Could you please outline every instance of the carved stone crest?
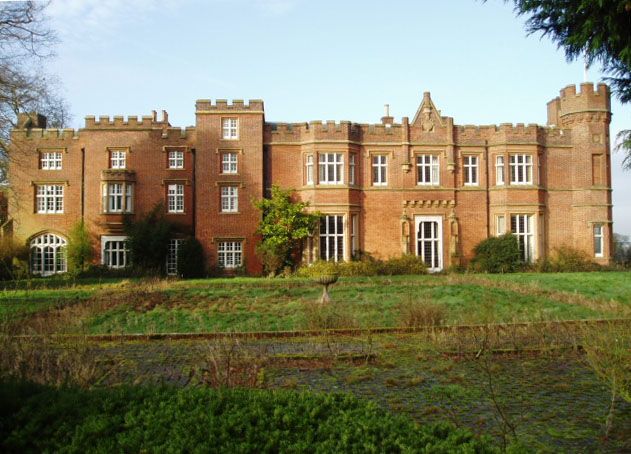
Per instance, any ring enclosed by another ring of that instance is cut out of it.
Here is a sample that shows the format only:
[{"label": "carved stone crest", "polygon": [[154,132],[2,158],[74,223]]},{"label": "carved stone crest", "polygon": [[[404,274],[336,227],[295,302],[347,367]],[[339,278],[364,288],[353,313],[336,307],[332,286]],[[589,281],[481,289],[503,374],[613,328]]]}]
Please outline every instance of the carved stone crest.
[{"label": "carved stone crest", "polygon": [[421,123],[422,130],[425,132],[433,132],[435,128],[435,124],[432,118],[432,109],[429,105],[423,108]]}]

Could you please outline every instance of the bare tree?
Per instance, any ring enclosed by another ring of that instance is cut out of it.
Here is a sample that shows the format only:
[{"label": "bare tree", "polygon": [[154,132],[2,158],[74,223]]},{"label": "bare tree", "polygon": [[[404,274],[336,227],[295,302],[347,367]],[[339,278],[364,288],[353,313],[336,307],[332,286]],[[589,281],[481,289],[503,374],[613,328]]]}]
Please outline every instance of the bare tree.
[{"label": "bare tree", "polygon": [[68,107],[60,93],[60,83],[56,77],[46,73],[45,64],[54,54],[54,47],[58,40],[44,13],[49,3],[29,1],[12,1],[0,3],[0,152],[2,161],[6,160],[11,129],[17,126],[16,121],[20,112],[37,112],[47,117],[49,127],[64,127],[69,120]]}]

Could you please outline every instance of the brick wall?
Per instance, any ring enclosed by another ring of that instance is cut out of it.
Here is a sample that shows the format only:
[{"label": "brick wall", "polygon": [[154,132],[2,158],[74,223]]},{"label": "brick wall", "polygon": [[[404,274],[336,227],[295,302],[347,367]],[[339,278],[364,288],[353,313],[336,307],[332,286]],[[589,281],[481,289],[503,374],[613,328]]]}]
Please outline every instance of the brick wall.
[{"label": "brick wall", "polygon": [[[83,217],[90,231],[99,262],[101,236],[121,234],[123,215],[103,213],[102,184],[119,181],[134,185],[134,218],[160,203],[166,204],[168,184],[184,184],[184,212],[166,216],[178,225],[179,236],[194,233],[203,245],[210,266],[218,263],[218,244],[229,241],[241,243],[244,268],[253,275],[262,272],[255,251],[260,214],[252,205],[272,184],[295,189],[297,197],[310,203],[311,210],[344,216],[344,258],[351,258],[351,216],[358,216],[358,249],[385,258],[407,251],[417,253],[418,220],[430,218],[441,221],[442,267],[468,262],[478,241],[496,233],[497,216],[503,216],[509,230],[511,215],[531,215],[535,258],[547,256],[556,247],[566,244],[594,254],[593,225],[604,226],[604,254],[595,260],[606,264],[611,258],[611,187],[609,146],[610,94],[606,85],[582,84],[579,89],[569,85],[548,106],[548,125],[458,126],[451,117],[441,116],[429,93],[425,93],[411,122],[406,116],[399,124],[387,116],[378,124],[360,124],[348,122],[265,123],[263,101],[196,101],[196,127],[183,130],[171,127],[166,114],[159,121],[156,114],[140,118],[86,117],[86,127],[78,131],[37,129],[31,125],[13,131],[9,173],[11,186],[7,195],[14,234],[24,242],[45,231],[65,237],[76,222]],[[36,213],[35,190],[40,184],[61,184],[64,189],[64,208],[61,214]],[[344,162],[340,184],[320,183],[318,160],[324,154],[340,154]],[[513,155],[530,155],[532,176],[530,184],[511,184],[510,160]],[[419,185],[419,156],[434,156],[439,164],[438,181]],[[39,154],[49,151],[62,152],[62,170],[41,170]],[[237,212],[223,212],[221,204],[222,187],[238,188]],[[373,157],[385,156],[387,164],[386,184],[373,185]],[[126,150],[127,168],[123,172],[108,170],[111,150]],[[464,159],[469,156],[477,158],[476,185],[465,184]],[[170,149],[184,152],[184,168],[175,170],[166,166]],[[223,153],[237,154],[237,173],[222,172]],[[236,135],[224,139],[223,121],[236,120]],[[496,157],[504,156],[504,184],[497,184]],[[313,182],[307,183],[305,162],[309,155],[313,160]],[[317,232],[307,257],[318,257]],[[351,179],[351,158],[355,160],[354,183]]]}]

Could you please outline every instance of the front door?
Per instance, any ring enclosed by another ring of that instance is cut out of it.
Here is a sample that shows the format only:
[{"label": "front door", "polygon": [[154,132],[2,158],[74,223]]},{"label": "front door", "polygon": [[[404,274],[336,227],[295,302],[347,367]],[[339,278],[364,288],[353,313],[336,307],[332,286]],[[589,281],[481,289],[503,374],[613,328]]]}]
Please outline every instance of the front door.
[{"label": "front door", "polygon": [[442,227],[442,216],[416,216],[416,231],[417,243],[416,252],[423,260],[427,265],[430,272],[435,272],[443,269],[442,250],[443,250],[442,243],[443,234]]}]

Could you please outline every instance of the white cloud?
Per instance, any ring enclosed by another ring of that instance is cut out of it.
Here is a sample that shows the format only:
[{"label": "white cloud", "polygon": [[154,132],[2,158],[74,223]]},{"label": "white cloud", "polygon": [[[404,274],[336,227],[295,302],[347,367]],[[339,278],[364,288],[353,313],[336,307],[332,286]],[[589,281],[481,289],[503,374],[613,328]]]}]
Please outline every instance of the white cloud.
[{"label": "white cloud", "polygon": [[176,0],[164,0],[160,1],[146,0],[53,0],[49,8],[48,13],[53,21],[55,28],[60,34],[62,39],[67,42],[84,43],[115,36],[130,23],[137,23],[144,20],[152,13],[157,10],[169,9],[177,4]]}]

